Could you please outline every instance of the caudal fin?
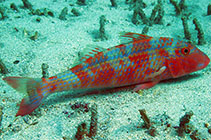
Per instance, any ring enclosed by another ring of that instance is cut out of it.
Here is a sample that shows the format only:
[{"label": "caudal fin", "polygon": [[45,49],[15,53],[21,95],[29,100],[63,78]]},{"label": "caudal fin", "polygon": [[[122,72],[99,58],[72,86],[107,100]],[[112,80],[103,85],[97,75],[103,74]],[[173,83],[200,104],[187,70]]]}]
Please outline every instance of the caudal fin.
[{"label": "caudal fin", "polygon": [[38,78],[33,78],[15,77],[7,77],[2,79],[5,81],[12,87],[19,92],[26,93],[28,94],[28,97],[23,98],[20,104],[20,106],[19,110],[16,115],[17,116],[23,116],[28,114],[35,110],[40,104],[44,96],[41,93],[39,89],[40,86],[42,82],[42,80]]}]

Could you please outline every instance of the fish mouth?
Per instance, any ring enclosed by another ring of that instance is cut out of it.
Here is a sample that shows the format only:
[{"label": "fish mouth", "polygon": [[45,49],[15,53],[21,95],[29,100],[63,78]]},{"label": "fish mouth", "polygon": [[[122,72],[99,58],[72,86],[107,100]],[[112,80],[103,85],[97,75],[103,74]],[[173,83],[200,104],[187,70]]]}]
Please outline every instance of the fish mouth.
[{"label": "fish mouth", "polygon": [[198,64],[198,67],[201,69],[205,68],[210,62],[210,60],[208,56],[206,55],[204,55],[202,59],[205,60],[203,62]]}]

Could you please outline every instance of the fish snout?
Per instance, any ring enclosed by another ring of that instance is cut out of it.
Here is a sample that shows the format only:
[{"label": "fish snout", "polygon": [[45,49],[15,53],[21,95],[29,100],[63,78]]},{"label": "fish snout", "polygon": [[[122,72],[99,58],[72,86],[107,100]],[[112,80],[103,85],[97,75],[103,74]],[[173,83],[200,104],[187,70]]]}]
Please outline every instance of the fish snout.
[{"label": "fish snout", "polygon": [[204,67],[202,68],[205,68],[210,62],[210,60],[208,56],[206,54],[204,57]]},{"label": "fish snout", "polygon": [[198,62],[198,68],[201,69],[205,68],[210,62],[210,61],[209,57],[205,54],[204,54],[199,57],[197,58],[199,59]]}]

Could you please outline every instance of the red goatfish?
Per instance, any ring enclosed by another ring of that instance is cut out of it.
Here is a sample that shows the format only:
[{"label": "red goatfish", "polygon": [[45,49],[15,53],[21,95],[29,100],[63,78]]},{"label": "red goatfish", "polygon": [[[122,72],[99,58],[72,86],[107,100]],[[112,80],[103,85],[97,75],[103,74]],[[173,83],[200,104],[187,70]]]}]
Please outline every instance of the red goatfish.
[{"label": "red goatfish", "polygon": [[192,44],[183,41],[165,37],[155,37],[134,33],[126,32],[121,35],[127,42],[101,51],[98,47],[92,50],[93,56],[87,55],[78,64],[66,71],[50,78],[35,78],[13,77],[7,77],[2,79],[8,83],[8,84],[18,91],[23,93],[27,93],[29,95],[22,99],[19,110],[15,116],[19,115],[23,116],[30,113],[37,108],[46,97],[52,93],[74,89],[87,89],[91,90],[112,89],[128,86],[134,86],[133,92],[143,89],[151,88],[162,80],[179,77],[203,69],[209,64],[210,60],[207,56]]}]

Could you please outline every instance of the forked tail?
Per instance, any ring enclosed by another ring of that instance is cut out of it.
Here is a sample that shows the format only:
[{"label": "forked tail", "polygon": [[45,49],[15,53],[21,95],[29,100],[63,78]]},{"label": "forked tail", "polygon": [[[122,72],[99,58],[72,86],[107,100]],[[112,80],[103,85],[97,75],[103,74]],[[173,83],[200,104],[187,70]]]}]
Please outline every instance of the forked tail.
[{"label": "forked tail", "polygon": [[5,81],[12,87],[19,92],[23,93],[27,93],[28,96],[22,99],[19,110],[16,115],[17,116],[23,116],[28,114],[35,110],[41,103],[41,102],[44,97],[41,92],[39,87],[42,83],[42,79],[37,78],[33,78],[17,77],[7,77],[2,79]]}]

